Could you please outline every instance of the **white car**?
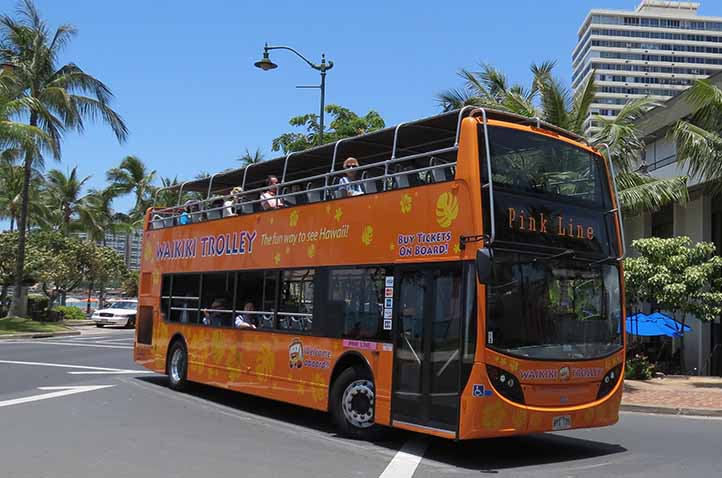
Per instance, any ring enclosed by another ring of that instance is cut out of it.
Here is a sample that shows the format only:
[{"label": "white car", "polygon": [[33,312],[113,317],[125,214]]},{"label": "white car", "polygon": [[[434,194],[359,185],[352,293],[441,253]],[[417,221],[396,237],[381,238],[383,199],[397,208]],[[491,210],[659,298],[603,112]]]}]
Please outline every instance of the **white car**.
[{"label": "white car", "polygon": [[135,327],[136,313],[138,302],[136,299],[123,299],[111,303],[108,308],[96,310],[92,315],[91,319],[95,321],[97,327],[102,327],[105,325],[121,325],[130,328]]}]

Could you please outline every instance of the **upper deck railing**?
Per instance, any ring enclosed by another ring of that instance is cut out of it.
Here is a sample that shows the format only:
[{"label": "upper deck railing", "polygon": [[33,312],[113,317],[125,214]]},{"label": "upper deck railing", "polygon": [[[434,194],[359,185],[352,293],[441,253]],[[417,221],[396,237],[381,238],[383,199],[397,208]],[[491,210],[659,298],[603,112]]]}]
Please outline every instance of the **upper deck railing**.
[{"label": "upper deck railing", "polygon": [[[280,176],[278,184],[273,187],[276,192],[272,199],[289,206],[325,201],[343,197],[349,186],[359,185],[366,194],[446,181],[454,179],[462,120],[466,117],[480,115],[484,129],[486,166],[489,172],[486,178],[491,178],[491,161],[487,127],[488,118],[492,118],[519,124],[530,124],[581,141],[581,137],[542,122],[537,118],[529,118],[482,108],[468,106],[459,110],[412,122],[402,123],[394,127],[355,137],[342,139],[332,144],[318,147],[302,152],[294,152],[275,160],[252,164],[236,170],[221,172],[200,180],[188,181],[165,190],[179,190],[176,205],[152,208],[149,228],[156,229],[260,212],[269,200],[260,196],[269,189],[264,180],[269,175]],[[340,183],[340,179],[349,171],[338,168],[345,158],[353,156],[359,163],[357,178]],[[484,187],[490,194],[490,214],[494,215],[493,198],[493,185],[490,180]],[[495,235],[495,222],[492,216],[489,242],[493,242]],[[190,190],[196,197],[184,200]],[[297,160],[303,160],[303,164],[292,164]]]}]

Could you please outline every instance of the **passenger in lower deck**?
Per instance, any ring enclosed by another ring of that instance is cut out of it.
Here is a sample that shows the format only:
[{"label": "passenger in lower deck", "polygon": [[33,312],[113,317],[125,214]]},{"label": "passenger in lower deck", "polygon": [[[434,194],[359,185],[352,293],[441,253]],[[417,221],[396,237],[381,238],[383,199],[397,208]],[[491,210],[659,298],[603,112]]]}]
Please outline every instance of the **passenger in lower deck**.
[{"label": "passenger in lower deck", "polygon": [[255,329],[256,327],[255,323],[257,318],[251,313],[255,311],[255,305],[251,302],[247,302],[244,306],[243,310],[240,314],[235,317],[234,322],[234,326],[237,328],[250,328]]}]

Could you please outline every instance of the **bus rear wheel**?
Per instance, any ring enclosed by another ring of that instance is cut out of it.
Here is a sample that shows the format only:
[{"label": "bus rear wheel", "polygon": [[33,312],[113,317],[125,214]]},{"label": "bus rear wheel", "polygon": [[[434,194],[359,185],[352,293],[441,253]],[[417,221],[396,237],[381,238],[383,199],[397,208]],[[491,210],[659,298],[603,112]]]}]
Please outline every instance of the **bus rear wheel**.
[{"label": "bus rear wheel", "polygon": [[367,440],[374,439],[379,435],[381,428],[375,424],[375,389],[373,381],[368,372],[359,368],[351,367],[346,369],[337,377],[332,386],[330,396],[330,410],[334,421],[340,433],[353,438]]},{"label": "bus rear wheel", "polygon": [[168,356],[168,361],[167,370],[170,388],[177,391],[182,391],[186,389],[188,385],[187,378],[187,353],[186,348],[182,342],[178,340],[172,343]]}]

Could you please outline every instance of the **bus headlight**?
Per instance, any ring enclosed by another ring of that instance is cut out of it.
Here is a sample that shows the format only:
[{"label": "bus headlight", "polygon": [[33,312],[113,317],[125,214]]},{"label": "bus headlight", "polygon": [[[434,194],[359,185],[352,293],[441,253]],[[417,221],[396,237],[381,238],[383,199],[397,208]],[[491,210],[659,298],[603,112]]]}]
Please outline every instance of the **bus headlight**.
[{"label": "bus headlight", "polygon": [[601,399],[607,395],[613,390],[620,379],[622,368],[622,364],[619,364],[606,373],[601,382],[597,395],[597,399]]},{"label": "bus headlight", "polygon": [[519,380],[511,373],[496,367],[487,364],[487,373],[494,389],[501,395],[513,402],[523,404],[525,403],[523,392]]}]

